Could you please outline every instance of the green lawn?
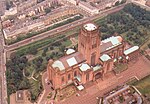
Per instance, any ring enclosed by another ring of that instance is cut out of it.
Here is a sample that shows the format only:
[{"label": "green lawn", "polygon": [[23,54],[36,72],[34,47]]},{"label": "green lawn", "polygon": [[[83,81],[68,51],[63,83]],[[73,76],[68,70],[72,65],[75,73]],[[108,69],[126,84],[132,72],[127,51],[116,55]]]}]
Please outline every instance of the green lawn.
[{"label": "green lawn", "polygon": [[61,44],[65,46],[70,46],[72,44],[70,40],[68,39]]},{"label": "green lawn", "polygon": [[146,77],[139,81],[134,84],[141,93],[144,94],[148,95],[150,98],[150,75]]},{"label": "green lawn", "polygon": [[127,64],[125,64],[119,63],[121,64],[117,64],[114,70],[116,73],[119,73],[127,69],[128,68]]},{"label": "green lawn", "polygon": [[35,99],[37,99],[37,97],[43,89],[42,89],[41,76],[39,76],[38,79],[38,81],[36,81],[32,79],[29,80],[30,86],[31,86],[29,90],[31,93],[31,98],[34,102]]},{"label": "green lawn", "polygon": [[[28,66],[25,70],[26,71],[24,72],[30,74],[26,77],[31,77],[32,73],[33,73],[34,69],[32,66]],[[26,75],[26,74],[25,73],[25,75]]]}]

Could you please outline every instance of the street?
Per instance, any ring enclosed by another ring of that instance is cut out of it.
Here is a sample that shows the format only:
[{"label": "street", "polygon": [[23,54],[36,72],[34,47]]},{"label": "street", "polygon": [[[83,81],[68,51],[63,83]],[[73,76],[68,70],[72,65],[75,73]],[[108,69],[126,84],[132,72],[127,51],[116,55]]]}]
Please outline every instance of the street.
[{"label": "street", "polygon": [[6,79],[5,72],[6,66],[5,68],[6,60],[5,62],[6,59],[4,49],[4,41],[2,33],[0,31],[0,96],[1,100],[0,98],[0,104],[7,104],[7,88]]},{"label": "street", "polygon": [[6,51],[9,51],[14,50],[22,46],[38,41],[42,39],[48,38],[55,35],[59,35],[57,34],[60,33],[64,31],[69,30],[73,28],[81,25],[86,23],[90,21],[91,22],[95,19],[101,17],[106,16],[106,15],[114,13],[122,9],[124,9],[122,8],[126,5],[124,3],[123,5],[115,7],[109,10],[106,10],[102,12],[99,14],[92,16],[93,17],[84,18],[80,20],[78,20],[74,22],[67,24],[51,30],[38,35],[32,37],[21,41],[11,45],[5,46]]}]

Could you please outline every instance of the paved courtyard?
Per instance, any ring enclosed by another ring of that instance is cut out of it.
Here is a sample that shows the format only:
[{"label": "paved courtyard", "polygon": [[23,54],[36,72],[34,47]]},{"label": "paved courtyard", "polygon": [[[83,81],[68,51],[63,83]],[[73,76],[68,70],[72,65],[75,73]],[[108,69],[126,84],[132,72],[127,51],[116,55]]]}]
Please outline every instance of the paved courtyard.
[{"label": "paved courtyard", "polygon": [[56,104],[95,104],[99,101],[95,98],[97,97],[101,97],[106,93],[110,91],[117,86],[122,85],[130,79],[134,77],[138,77],[136,78],[140,79],[148,75],[149,73],[150,75],[150,66],[149,62],[150,63],[144,56],[140,56],[139,59],[134,62],[129,63],[129,67],[128,70],[125,71],[116,76],[112,73],[107,73],[109,74],[105,75],[104,80],[99,80],[96,82],[91,83],[93,84],[92,86],[88,86],[85,90],[80,92],[80,96],[76,96],[76,95],[73,96],[68,99],[65,100],[65,101],[53,103]]}]

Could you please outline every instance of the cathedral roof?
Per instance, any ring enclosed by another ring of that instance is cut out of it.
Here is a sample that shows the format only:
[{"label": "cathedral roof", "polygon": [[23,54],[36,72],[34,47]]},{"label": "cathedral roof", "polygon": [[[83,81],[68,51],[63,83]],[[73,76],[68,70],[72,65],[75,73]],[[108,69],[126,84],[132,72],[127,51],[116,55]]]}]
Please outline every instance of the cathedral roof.
[{"label": "cathedral roof", "polygon": [[68,64],[70,67],[76,65],[77,64],[77,60],[74,58],[76,57],[72,57],[66,60]]},{"label": "cathedral roof", "polygon": [[74,53],[76,51],[73,49],[69,48],[66,52],[67,55]]},{"label": "cathedral roof", "polygon": [[57,68],[56,67],[60,69],[60,70],[64,70],[65,68],[62,62],[58,60],[56,60],[52,65],[53,68]]},{"label": "cathedral roof", "polygon": [[107,61],[111,59],[109,55],[105,54],[103,54],[100,58],[103,62]]},{"label": "cathedral roof", "polygon": [[104,52],[108,50],[121,44],[123,39],[122,38],[121,36],[114,36],[110,37],[101,41],[101,52]]},{"label": "cathedral roof", "polygon": [[53,69],[54,68],[58,67],[60,71],[64,70],[68,68],[81,63],[85,61],[85,59],[81,53],[79,52],[75,52],[75,53],[62,57],[54,62],[52,65]]},{"label": "cathedral roof", "polygon": [[102,69],[102,66],[101,65],[97,65],[93,67],[93,71],[96,71]]},{"label": "cathedral roof", "polygon": [[84,63],[82,63],[80,67],[79,67],[81,71],[86,71],[91,68],[90,67],[88,64]]}]

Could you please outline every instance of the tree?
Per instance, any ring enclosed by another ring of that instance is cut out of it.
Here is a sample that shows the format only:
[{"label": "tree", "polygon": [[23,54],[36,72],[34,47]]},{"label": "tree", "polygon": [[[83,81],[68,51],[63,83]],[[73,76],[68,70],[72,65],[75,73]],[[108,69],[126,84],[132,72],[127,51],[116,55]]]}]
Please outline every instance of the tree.
[{"label": "tree", "polygon": [[29,81],[28,79],[24,77],[19,86],[19,89],[22,89],[20,90],[24,89],[28,89],[30,87],[29,84],[30,86]]},{"label": "tree", "polygon": [[121,4],[126,3],[127,0],[123,0],[119,3]]},{"label": "tree", "polygon": [[54,47],[52,46],[51,45],[50,50],[54,50]]},{"label": "tree", "polygon": [[48,62],[50,58],[50,56],[47,56],[46,59]]},{"label": "tree", "polygon": [[37,16],[33,16],[32,19],[33,20],[39,19],[38,18]]},{"label": "tree", "polygon": [[63,45],[61,46],[60,46],[59,50],[62,52],[64,52],[65,48],[65,46]]},{"label": "tree", "polygon": [[118,6],[120,3],[118,0],[115,4],[115,6]]},{"label": "tree", "polygon": [[48,47],[45,47],[43,51],[46,52],[48,51]]},{"label": "tree", "polygon": [[33,55],[37,54],[37,49],[34,47],[29,47],[29,54],[33,54]]},{"label": "tree", "polygon": [[46,52],[43,52],[42,55],[43,57],[46,56]]},{"label": "tree", "polygon": [[51,12],[51,9],[49,8],[45,8],[45,13],[47,14]]}]

